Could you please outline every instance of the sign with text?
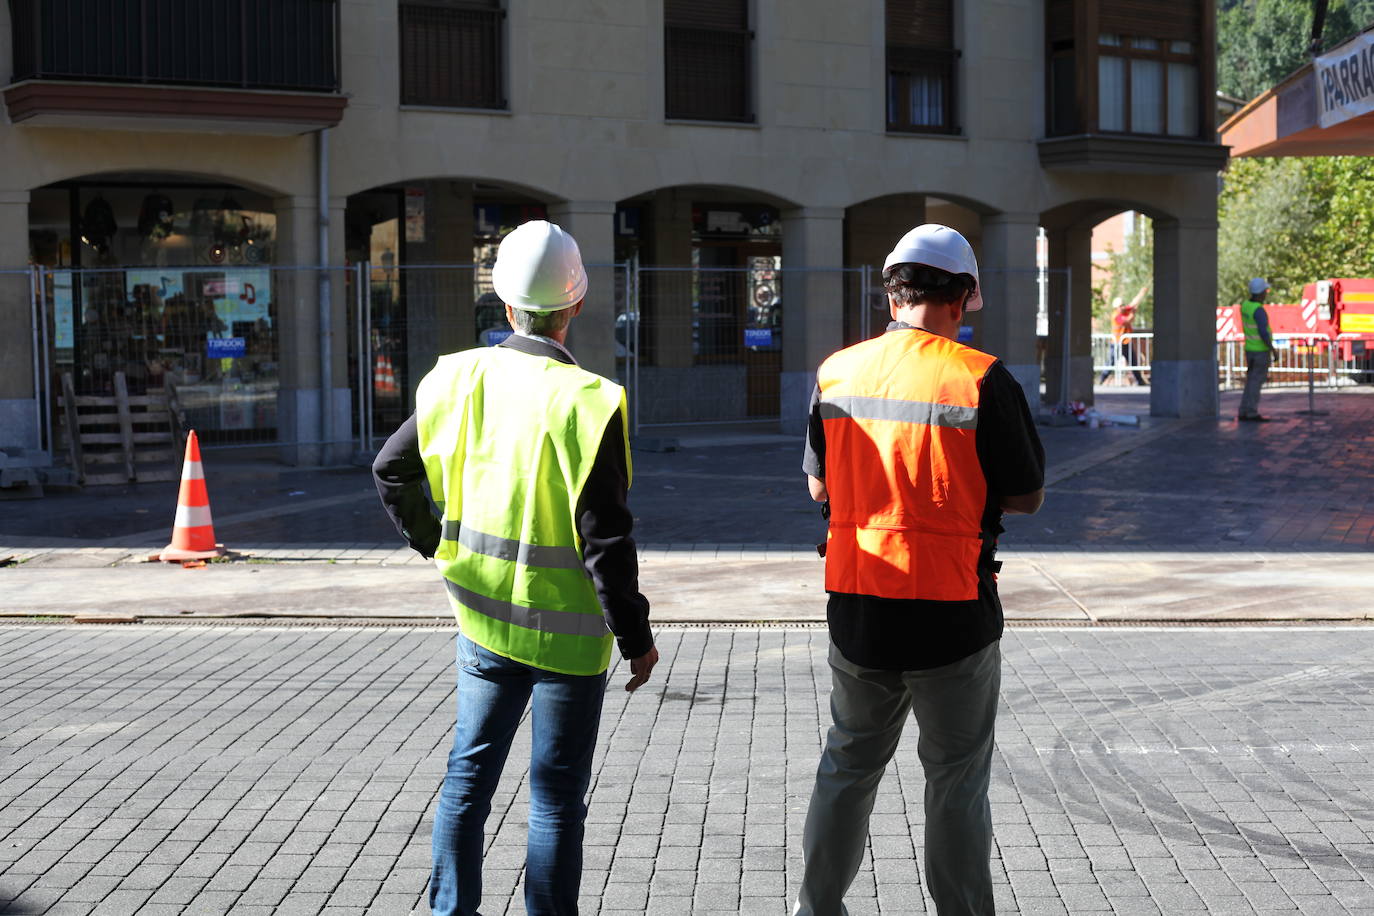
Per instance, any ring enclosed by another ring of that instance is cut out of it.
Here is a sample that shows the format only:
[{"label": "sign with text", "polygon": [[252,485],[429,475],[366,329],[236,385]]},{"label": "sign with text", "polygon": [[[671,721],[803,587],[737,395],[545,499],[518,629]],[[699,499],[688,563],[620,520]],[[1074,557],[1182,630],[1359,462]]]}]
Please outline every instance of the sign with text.
[{"label": "sign with text", "polygon": [[1374,111],[1374,32],[1366,32],[1325,55],[1315,58],[1314,65],[1320,127],[1325,128]]},{"label": "sign with text", "polygon": [[246,339],[242,337],[231,337],[227,338],[209,338],[206,342],[206,356],[211,359],[222,358],[243,358],[246,353]]},{"label": "sign with text", "polygon": [[744,343],[746,347],[766,347],[771,346],[773,339],[773,331],[769,328],[746,328],[744,331]]}]

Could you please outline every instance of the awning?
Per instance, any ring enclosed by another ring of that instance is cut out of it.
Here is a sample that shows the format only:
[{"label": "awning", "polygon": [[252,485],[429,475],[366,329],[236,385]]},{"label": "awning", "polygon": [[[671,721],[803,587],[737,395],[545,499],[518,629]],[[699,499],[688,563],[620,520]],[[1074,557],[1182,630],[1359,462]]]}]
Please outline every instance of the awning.
[{"label": "awning", "polygon": [[1231,148],[1231,156],[1291,156],[1374,155],[1374,30],[1358,36],[1303,67],[1275,87],[1258,96],[1219,127],[1221,143]]}]

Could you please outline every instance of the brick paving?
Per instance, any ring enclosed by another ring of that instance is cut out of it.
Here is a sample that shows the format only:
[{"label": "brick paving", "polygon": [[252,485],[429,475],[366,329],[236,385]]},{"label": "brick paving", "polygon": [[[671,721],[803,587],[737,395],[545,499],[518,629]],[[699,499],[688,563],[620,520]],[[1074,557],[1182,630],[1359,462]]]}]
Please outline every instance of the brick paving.
[{"label": "brick paving", "polygon": [[[0,626],[0,914],[423,913],[430,818],[452,732],[452,632],[436,628],[136,626]],[[992,793],[996,838],[994,866],[999,913],[1369,913],[1374,900],[1374,628],[1016,629],[1005,638],[1004,688]],[[827,711],[824,630],[803,628],[661,629],[662,665],[654,682],[634,697],[619,689],[625,673],[613,672],[595,765],[583,890],[586,914],[785,913],[798,879],[798,839]],[[849,901],[855,914],[929,913],[918,868],[922,815],[911,728],[880,790],[864,865]],[[520,913],[528,732],[522,729],[493,811],[486,864],[486,914]]]},{"label": "brick paving", "polygon": [[[1305,392],[1266,391],[1263,404],[1272,424],[1237,424],[1233,419],[1236,393],[1222,394],[1222,419],[1179,421],[1145,417],[1142,428],[1039,428],[1048,453],[1049,494],[1044,509],[1032,518],[1008,518],[1004,545],[1010,549],[1357,551],[1374,550],[1374,391],[1364,388],[1318,393],[1317,405],[1327,416],[1304,417]],[[825,529],[800,475],[800,442],[782,436],[761,442],[634,454],[635,482],[630,494],[638,541],[651,547],[681,550],[696,545],[813,545]],[[263,464],[240,464],[228,453],[206,456],[208,486],[219,539],[238,549],[271,546],[295,556],[308,549],[323,560],[371,551],[373,561],[399,546],[395,532],[380,510],[366,469],[298,470]],[[0,559],[9,554],[57,553],[76,545],[107,546],[116,556],[166,543],[175,506],[176,483],[95,488],[85,493],[55,493],[38,502],[0,500]],[[1102,395],[1104,410],[1138,414],[1149,406],[1140,394]]]}]

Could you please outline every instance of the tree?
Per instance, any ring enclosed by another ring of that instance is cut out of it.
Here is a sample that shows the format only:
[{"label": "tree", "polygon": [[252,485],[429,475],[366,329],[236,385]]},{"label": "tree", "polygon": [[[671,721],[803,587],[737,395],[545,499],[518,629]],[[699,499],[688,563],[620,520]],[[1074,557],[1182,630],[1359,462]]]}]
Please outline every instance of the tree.
[{"label": "tree", "polygon": [[[1247,100],[1272,87],[1307,62],[1313,11],[1311,0],[1223,0],[1217,15],[1218,43],[1217,68],[1217,88],[1224,92]],[[1333,48],[1374,22],[1374,0],[1331,0],[1322,35],[1322,49]]]},{"label": "tree", "polygon": [[1367,159],[1360,157],[1269,158],[1234,159],[1228,168],[1218,203],[1218,305],[1230,305],[1242,300],[1249,277],[1264,276],[1271,285],[1273,302],[1298,303],[1303,285],[1322,278],[1374,276],[1374,178]]}]

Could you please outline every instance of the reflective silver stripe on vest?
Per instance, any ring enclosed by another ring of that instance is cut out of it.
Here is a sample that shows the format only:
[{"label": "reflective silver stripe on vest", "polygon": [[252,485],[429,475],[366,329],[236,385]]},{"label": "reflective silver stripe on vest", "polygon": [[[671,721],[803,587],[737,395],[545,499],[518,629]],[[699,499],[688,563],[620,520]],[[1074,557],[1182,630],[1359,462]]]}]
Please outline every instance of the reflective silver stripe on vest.
[{"label": "reflective silver stripe on vest", "polygon": [[444,519],[441,537],[445,540],[455,541],[474,553],[521,564],[526,566],[550,569],[565,569],[586,572],[583,561],[576,548],[533,545],[481,532],[469,527],[462,526],[459,520]]},{"label": "reflective silver stripe on vest", "polygon": [[445,585],[450,595],[466,608],[487,617],[537,631],[556,634],[600,638],[609,634],[603,615],[559,610],[533,608],[477,594],[445,578]]},{"label": "reflective silver stripe on vest", "polygon": [[859,396],[840,396],[821,399],[820,410],[822,419],[846,418],[884,420],[961,429],[977,429],[977,408],[926,402]]}]

